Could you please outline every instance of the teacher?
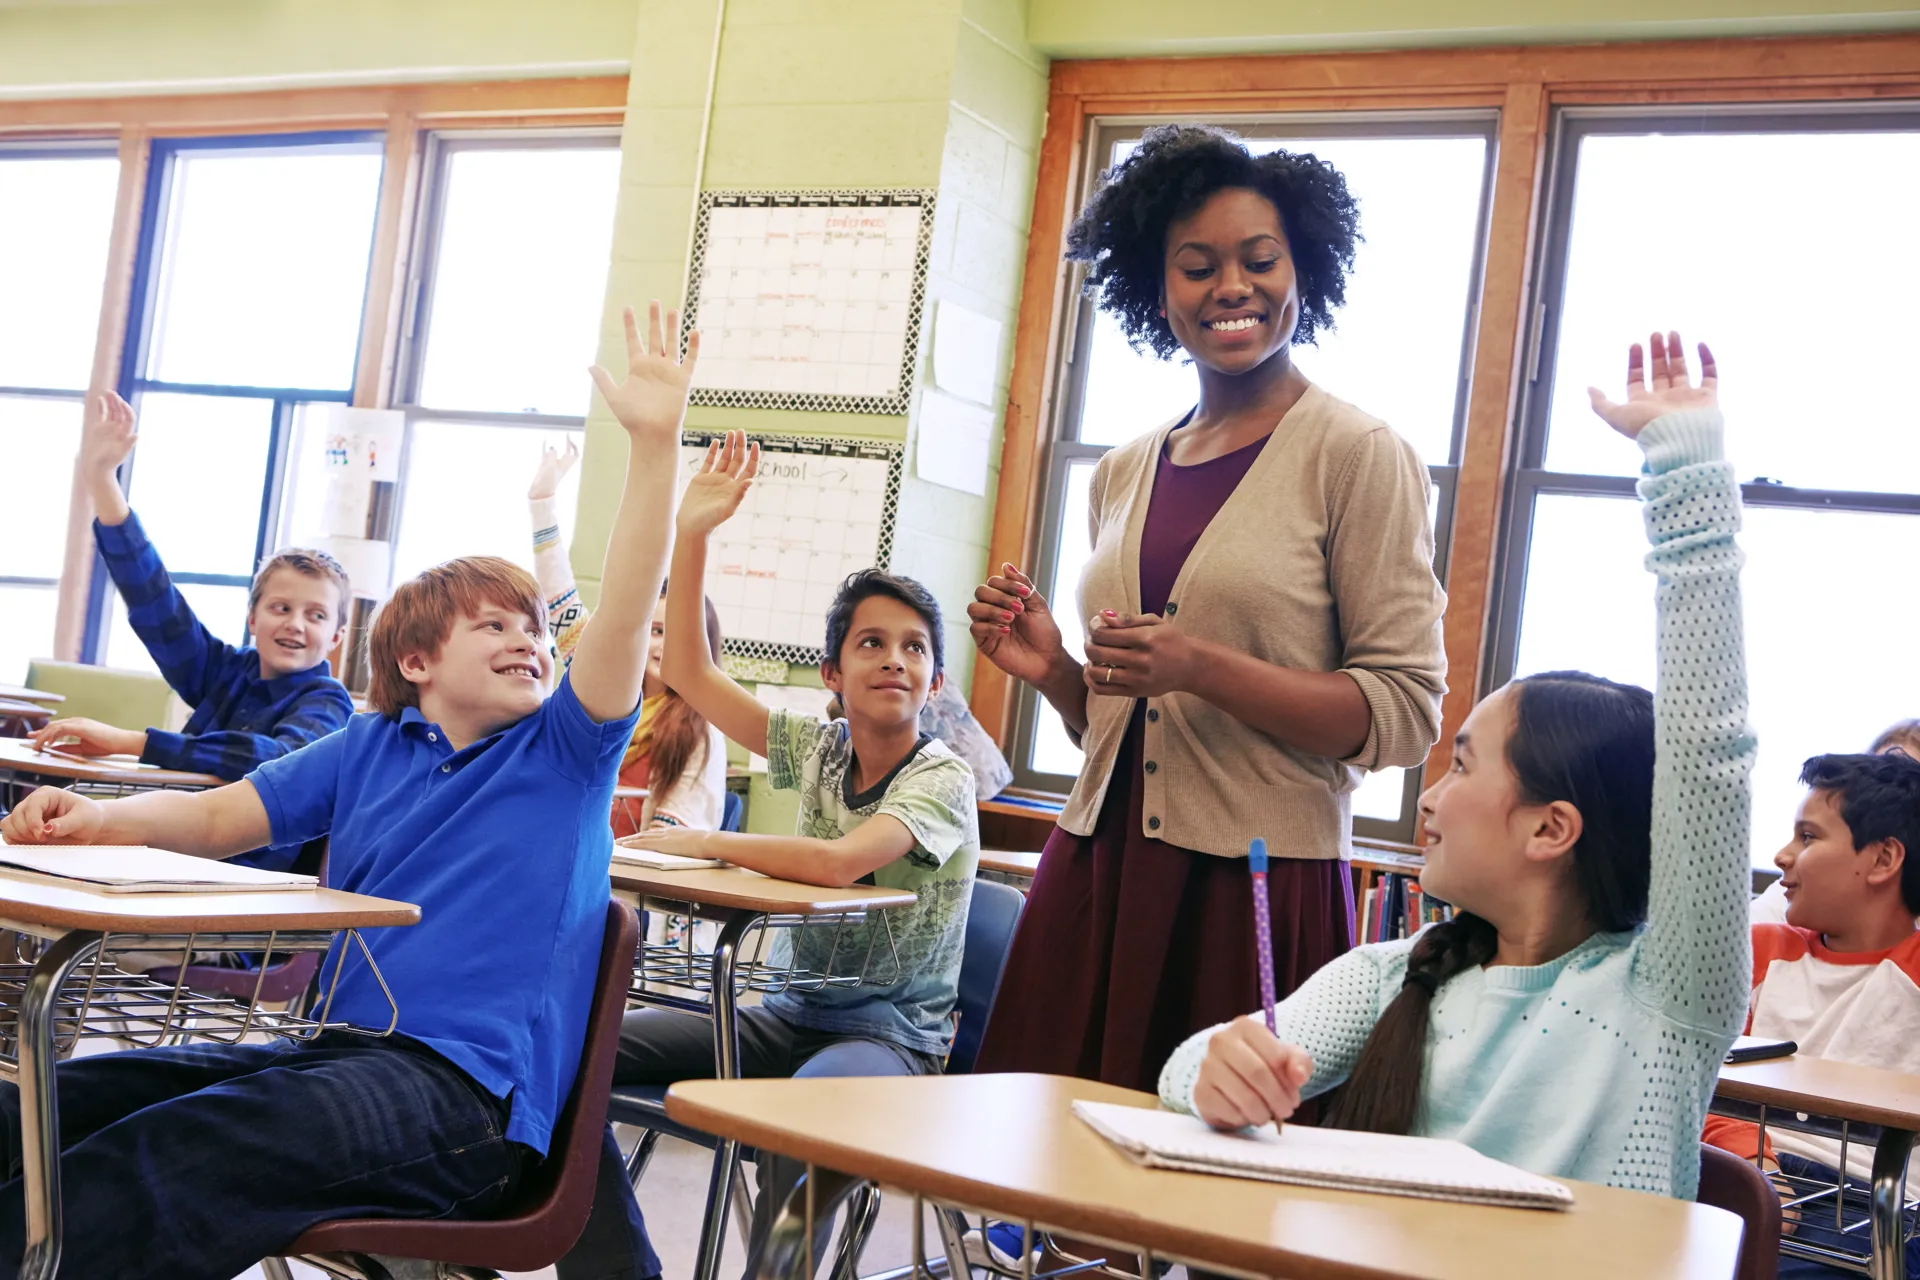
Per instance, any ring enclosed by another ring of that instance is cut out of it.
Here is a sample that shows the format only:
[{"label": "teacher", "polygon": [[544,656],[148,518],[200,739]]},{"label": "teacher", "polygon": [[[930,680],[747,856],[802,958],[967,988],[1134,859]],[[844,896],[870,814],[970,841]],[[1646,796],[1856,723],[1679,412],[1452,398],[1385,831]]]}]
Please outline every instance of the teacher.
[{"label": "teacher", "polygon": [[1069,232],[1067,258],[1088,264],[1087,286],[1135,344],[1167,359],[1184,350],[1199,372],[1199,401],[1186,415],[1104,455],[1091,482],[1092,553],[1079,585],[1078,614],[1089,621],[1084,665],[1067,653],[1049,606],[1029,576],[1010,563],[978,589],[968,610],[974,642],[997,667],[1037,688],[1083,745],[1085,763],[1041,861],[976,1069],[1049,1072],[1151,1091],[1170,1052],[1189,1035],[1260,1004],[1247,850],[1255,836],[1269,843],[1274,978],[1281,997],[1353,944],[1350,794],[1364,770],[1419,765],[1437,738],[1445,668],[1424,465],[1388,426],[1315,387],[1293,363],[1292,348],[1331,326],[1358,240],[1356,204],[1338,170],[1308,154],[1252,154],[1234,135],[1206,126],[1158,126],[1111,172]]}]

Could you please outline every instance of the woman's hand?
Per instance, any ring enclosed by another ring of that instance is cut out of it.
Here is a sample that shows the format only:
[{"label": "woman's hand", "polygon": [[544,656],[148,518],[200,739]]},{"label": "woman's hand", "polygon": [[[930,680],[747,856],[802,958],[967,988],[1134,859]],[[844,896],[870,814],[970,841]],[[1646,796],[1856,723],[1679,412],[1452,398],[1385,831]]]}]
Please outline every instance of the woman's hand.
[{"label": "woman's hand", "polygon": [[1001,574],[993,576],[976,589],[975,601],[967,606],[971,635],[978,649],[1002,671],[1029,684],[1040,686],[1066,657],[1062,634],[1044,596],[1039,593],[1030,577],[1010,563],[1004,563]]},{"label": "woman's hand", "polygon": [[578,462],[580,453],[578,445],[570,436],[563,451],[557,450],[551,445],[543,445],[542,457],[528,491],[528,500],[537,501],[554,497],[562,480]]},{"label": "woman's hand", "polygon": [[1717,371],[1714,359],[1705,342],[1698,345],[1701,368],[1700,385],[1691,385],[1680,334],[1674,330],[1664,337],[1656,332],[1650,336],[1651,369],[1640,344],[1629,346],[1626,404],[1615,403],[1596,387],[1588,387],[1593,410],[1610,426],[1630,439],[1636,439],[1643,428],[1667,412],[1717,408]]},{"label": "woman's hand", "polygon": [[42,787],[32,793],[0,821],[0,835],[13,844],[86,844],[96,838],[103,826],[105,815],[99,802],[60,788]]},{"label": "woman's hand", "polygon": [[119,754],[138,755],[145,751],[146,731],[121,729],[87,718],[55,719],[29,735],[29,740],[37,750],[58,751],[84,756]]},{"label": "woman's hand", "polygon": [[1301,1104],[1300,1092],[1313,1073],[1312,1059],[1302,1048],[1277,1041],[1258,1015],[1247,1015],[1225,1026],[1211,1038],[1196,1080],[1193,1099],[1196,1114],[1215,1129],[1231,1130],[1289,1119]]},{"label": "woman's hand", "polygon": [[619,846],[691,858],[712,857],[703,847],[709,832],[669,825],[660,825],[615,841]]},{"label": "woman's hand", "polygon": [[1191,637],[1160,615],[1121,615],[1109,609],[1091,619],[1087,635],[1085,681],[1090,694],[1132,698],[1155,697],[1190,688],[1194,665],[1198,660],[1198,647]]},{"label": "woman's hand", "polygon": [[757,469],[760,453],[758,442],[749,444],[744,431],[727,431],[724,440],[710,443],[700,471],[692,478],[681,498],[676,519],[679,533],[683,536],[705,537],[736,512],[750,488]]}]

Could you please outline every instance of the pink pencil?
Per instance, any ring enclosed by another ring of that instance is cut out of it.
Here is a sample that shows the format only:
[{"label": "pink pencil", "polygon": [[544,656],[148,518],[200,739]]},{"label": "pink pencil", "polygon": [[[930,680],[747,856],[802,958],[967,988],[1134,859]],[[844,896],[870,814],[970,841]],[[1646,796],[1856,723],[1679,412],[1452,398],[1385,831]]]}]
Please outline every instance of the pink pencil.
[{"label": "pink pencil", "polygon": [[1274,966],[1270,912],[1267,887],[1268,854],[1264,839],[1256,837],[1251,843],[1248,856],[1252,878],[1258,974],[1266,1025],[1270,1033],[1276,1033],[1275,1010]]}]

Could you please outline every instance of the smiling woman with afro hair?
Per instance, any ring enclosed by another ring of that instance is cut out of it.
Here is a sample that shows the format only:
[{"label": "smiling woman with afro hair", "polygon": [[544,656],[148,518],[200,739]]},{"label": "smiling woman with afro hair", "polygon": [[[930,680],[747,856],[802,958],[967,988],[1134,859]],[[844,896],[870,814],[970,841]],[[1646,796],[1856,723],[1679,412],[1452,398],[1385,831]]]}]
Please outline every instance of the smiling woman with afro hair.
[{"label": "smiling woman with afro hair", "polygon": [[1420,765],[1437,736],[1445,668],[1424,466],[1391,428],[1310,383],[1291,354],[1334,324],[1360,240],[1358,205],[1337,168],[1311,155],[1278,151],[1256,156],[1234,135],[1210,126],[1153,127],[1094,192],[1067,237],[1067,258],[1088,264],[1086,287],[1139,350],[1192,359],[1199,387],[1194,408],[1102,456],[1089,489],[1092,550],[1073,606],[1088,625],[1085,661],[1068,652],[1050,606],[1026,571],[1008,563],[978,588],[969,612],[973,640],[991,662],[1040,691],[1084,749],[1084,765],[1046,848],[979,1057],[978,1069],[1065,1073],[1148,1090],[1181,1040],[1260,1003],[1246,857],[1252,839],[1268,841],[1274,987],[1283,996],[1353,944],[1350,794],[1365,771]]}]

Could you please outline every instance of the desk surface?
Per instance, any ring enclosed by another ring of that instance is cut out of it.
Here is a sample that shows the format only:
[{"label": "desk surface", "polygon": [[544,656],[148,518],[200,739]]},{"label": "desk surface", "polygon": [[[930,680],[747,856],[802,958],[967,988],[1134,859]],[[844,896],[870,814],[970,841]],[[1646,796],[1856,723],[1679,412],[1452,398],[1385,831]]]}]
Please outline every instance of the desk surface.
[{"label": "desk surface", "polygon": [[205,893],[110,894],[75,886],[27,880],[0,874],[0,925],[38,934],[79,929],[119,933],[182,934],[192,932],[262,933],[277,930],[327,930],[411,925],[420,921],[420,909],[412,904],[327,889]]},{"label": "desk surface", "polygon": [[89,759],[38,751],[23,739],[0,739],[0,768],[44,778],[144,787],[187,787],[210,788],[226,785],[226,780],[209,774],[169,770],[145,766],[130,756],[106,756]]},{"label": "desk surface", "polygon": [[1256,1273],[1305,1280],[1418,1277],[1422,1280],[1499,1280],[1551,1276],[1558,1280],[1627,1276],[1725,1280],[1733,1275],[1742,1230],[1738,1219],[1725,1211],[1651,1195],[1572,1182],[1577,1205],[1567,1212],[1501,1208],[1285,1186],[1251,1180],[1147,1169],[1133,1163],[1069,1114],[1074,1098],[1152,1106],[1151,1095],[1085,1081],[1030,1074],[922,1078],[686,1081],[671,1086],[666,1107],[674,1121],[980,1211]]},{"label": "desk surface", "polygon": [[40,703],[0,696],[0,717],[6,717],[33,720],[44,723],[54,715],[53,708]]},{"label": "desk surface", "polygon": [[18,685],[0,683],[0,697],[55,706],[65,701],[64,695],[30,688]]},{"label": "desk surface", "polygon": [[1036,873],[1042,854],[1038,852],[1030,852],[981,849],[978,864],[979,869],[1003,874],[1030,877]]},{"label": "desk surface", "polygon": [[610,868],[614,888],[666,900],[767,913],[815,915],[835,914],[853,910],[911,906],[918,896],[910,891],[856,885],[845,888],[831,888],[769,878],[734,867],[709,868],[681,871],[660,871],[616,862]]},{"label": "desk surface", "polygon": [[1716,1096],[1834,1118],[1920,1132],[1920,1077],[1799,1054],[1786,1057],[1722,1068],[1716,1088]]},{"label": "desk surface", "polygon": [[648,788],[622,785],[618,785],[614,788],[613,799],[617,801],[645,800],[650,793]]}]

